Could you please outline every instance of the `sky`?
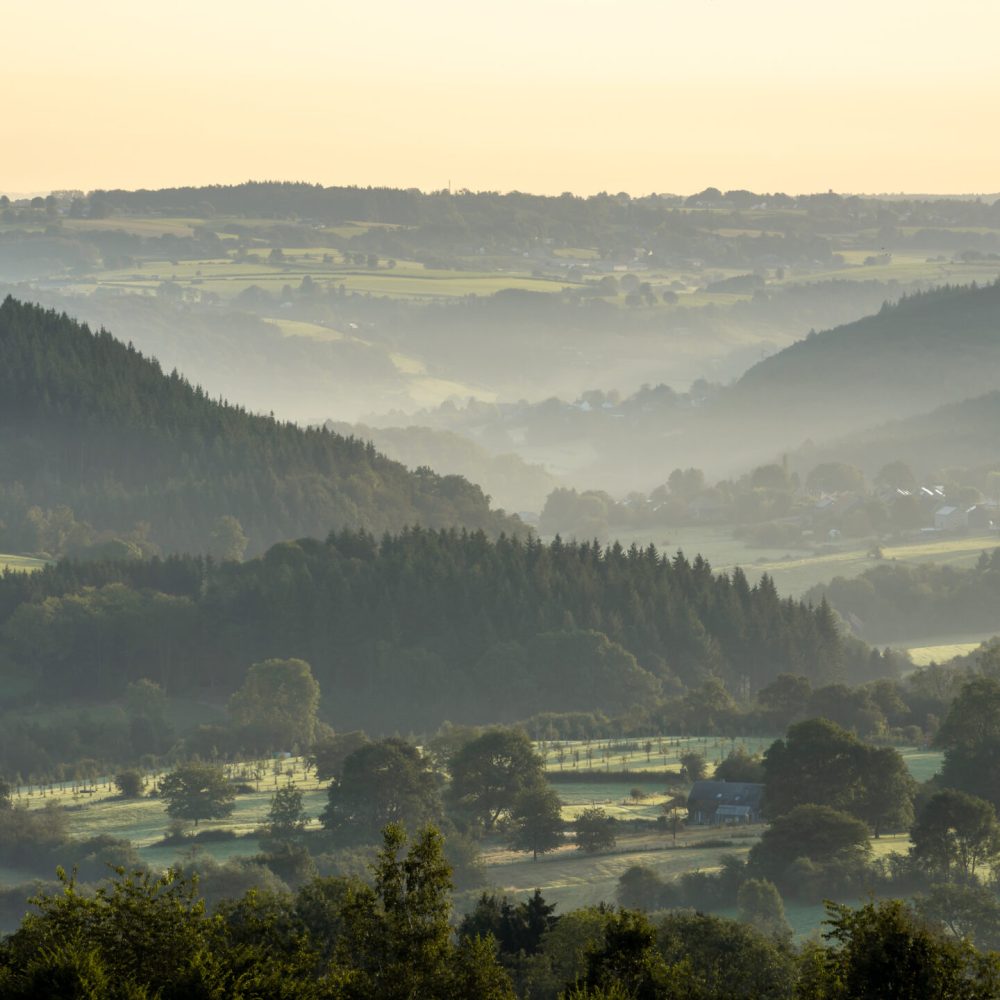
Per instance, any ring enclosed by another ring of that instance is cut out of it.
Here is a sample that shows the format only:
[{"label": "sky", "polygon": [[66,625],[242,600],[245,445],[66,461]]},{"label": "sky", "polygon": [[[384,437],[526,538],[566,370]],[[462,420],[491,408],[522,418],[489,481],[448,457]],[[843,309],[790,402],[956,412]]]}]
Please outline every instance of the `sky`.
[{"label": "sky", "polygon": [[1000,191],[1000,1],[842,0],[507,0],[504,4],[476,0],[284,0],[173,0],[169,5],[120,0],[6,0],[0,7],[3,55],[0,61],[0,192],[41,193],[54,189],[135,188],[277,179],[323,183],[584,194],[603,191],[692,193],[708,186],[776,191],[981,193]]}]

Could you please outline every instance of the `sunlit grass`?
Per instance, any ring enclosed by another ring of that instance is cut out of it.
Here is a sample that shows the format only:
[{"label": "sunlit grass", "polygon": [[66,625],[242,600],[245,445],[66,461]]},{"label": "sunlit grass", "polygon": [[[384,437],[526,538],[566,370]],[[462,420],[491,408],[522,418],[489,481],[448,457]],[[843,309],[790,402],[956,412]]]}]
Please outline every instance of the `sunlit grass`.
[{"label": "sunlit grass", "polygon": [[9,570],[23,572],[33,572],[43,568],[46,564],[46,560],[28,556],[0,554],[0,573]]},{"label": "sunlit grass", "polygon": [[344,334],[332,328],[315,323],[285,319],[272,319],[265,320],[280,330],[285,337],[303,337],[320,341],[336,341],[344,339]]},{"label": "sunlit grass", "polygon": [[915,666],[925,666],[933,662],[944,663],[956,657],[964,656],[974,651],[980,646],[981,642],[993,636],[985,636],[979,641],[924,645],[907,647],[910,657]]}]

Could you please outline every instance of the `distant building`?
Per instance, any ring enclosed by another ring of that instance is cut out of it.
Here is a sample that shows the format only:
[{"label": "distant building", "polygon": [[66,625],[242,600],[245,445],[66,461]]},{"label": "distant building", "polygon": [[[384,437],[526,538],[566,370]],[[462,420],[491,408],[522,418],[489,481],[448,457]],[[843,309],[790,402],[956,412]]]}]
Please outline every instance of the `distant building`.
[{"label": "distant building", "polygon": [[987,501],[968,508],[967,520],[969,528],[978,529],[995,529],[1000,527],[1000,509],[995,501]]},{"label": "distant building", "polygon": [[727,825],[758,822],[762,819],[761,804],[765,785],[758,783],[711,781],[698,781],[693,785],[687,801],[689,823],[701,825]]},{"label": "distant building", "polygon": [[968,528],[968,508],[946,505],[937,509],[934,514],[934,529],[943,531],[962,530]]}]

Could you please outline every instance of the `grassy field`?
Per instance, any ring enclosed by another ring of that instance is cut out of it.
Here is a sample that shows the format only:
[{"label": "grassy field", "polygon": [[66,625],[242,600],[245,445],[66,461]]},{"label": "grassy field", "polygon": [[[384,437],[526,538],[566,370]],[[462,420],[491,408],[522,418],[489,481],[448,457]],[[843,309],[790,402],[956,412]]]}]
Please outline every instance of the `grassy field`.
[{"label": "grassy field", "polygon": [[777,284],[797,284],[829,280],[862,280],[886,282],[895,280],[901,283],[924,282],[937,284],[952,283],[988,282],[997,277],[999,268],[996,261],[930,261],[927,254],[894,254],[889,262],[872,265],[864,265],[865,259],[877,254],[877,250],[869,247],[862,249],[840,251],[845,262],[843,266],[808,272],[791,274]]},{"label": "grassy field", "polygon": [[27,556],[0,554],[0,572],[8,570],[33,572],[38,570],[46,565],[46,560],[36,558]]},{"label": "grassy field", "polygon": [[664,878],[674,878],[687,872],[718,870],[725,855],[745,856],[758,838],[760,828],[747,832],[729,843],[720,845],[720,832],[704,828],[679,834],[676,848],[668,834],[630,834],[620,837],[617,847],[612,851],[596,855],[585,855],[569,845],[533,861],[523,855],[487,854],[487,878],[502,892],[515,897],[527,895],[539,888],[547,901],[557,903],[561,912],[606,901],[614,903],[618,879],[630,866],[641,865],[652,869]]},{"label": "grassy field", "polygon": [[[511,255],[501,258],[465,257],[463,269],[429,268],[413,260],[381,260],[378,269],[355,266],[346,259],[343,251],[332,247],[280,246],[284,261],[270,261],[270,252],[277,247],[274,220],[215,217],[211,219],[117,217],[106,219],[61,219],[61,224],[69,233],[120,231],[146,237],[191,236],[196,228],[207,228],[226,241],[235,240],[231,226],[250,233],[251,248],[217,259],[145,261],[122,269],[99,269],[75,287],[85,291],[100,287],[149,294],[162,282],[171,280],[189,292],[210,292],[229,299],[253,284],[276,293],[286,284],[296,286],[306,275],[323,286],[343,286],[346,290],[396,298],[425,299],[485,296],[509,288],[552,293],[572,284],[564,267],[575,261],[587,265],[600,255],[593,247],[554,248],[551,259],[530,262]],[[928,260],[924,254],[896,255],[883,264],[867,265],[863,261],[877,253],[877,234],[870,234],[871,247],[862,233],[854,246],[840,251],[844,262],[836,267],[791,269],[780,277],[772,275],[767,284],[776,287],[828,280],[856,280],[889,282],[962,283],[993,280],[999,270],[995,261]],[[645,307],[665,312],[712,306],[725,307],[751,298],[750,293],[704,290],[710,283],[746,273],[745,267],[700,269],[665,267],[636,272],[657,293],[656,305]],[[362,235],[374,228],[405,228],[359,220],[315,230],[343,240]],[[722,229],[719,234],[729,239],[759,230]],[[662,293],[668,289],[678,291],[679,299],[670,305],[662,301]],[[623,306],[625,293],[611,298]]]},{"label": "grassy field", "polygon": [[[73,836],[82,839],[103,835],[130,839],[143,861],[155,868],[165,868],[193,850],[219,862],[255,854],[261,847],[255,833],[263,824],[275,789],[291,784],[300,789],[313,827],[326,803],[326,790],[300,757],[275,762],[267,760],[231,766],[231,777],[258,787],[257,791],[239,795],[231,818],[200,823],[199,830],[232,830],[239,839],[166,846],[160,844],[170,822],[161,799],[120,800],[108,778],[17,790],[19,802],[38,809],[55,800],[67,809]],[[615,899],[618,879],[632,865],[644,865],[668,880],[693,871],[717,871],[726,856],[745,857],[762,832],[763,826],[728,829],[697,827],[679,830],[676,840],[666,830],[644,826],[638,830],[624,828],[614,849],[595,855],[583,854],[570,842],[535,861],[523,854],[510,851],[499,837],[487,840],[482,847],[488,885],[512,897],[521,899],[537,889],[562,912]],[[619,819],[654,820],[667,794],[654,785],[643,786],[649,797],[633,800],[629,782],[555,784],[564,806],[562,815],[570,821],[584,808],[598,804]],[[612,740],[616,766],[624,755],[635,770],[674,767],[678,753],[697,748],[713,763],[735,744],[754,752],[771,743],[767,738],[731,741],[712,737],[662,738],[663,750],[647,762],[644,739],[630,749]],[[826,913],[821,906],[788,905],[787,914],[797,934],[804,937],[816,931]],[[902,752],[915,776],[925,781],[940,765],[940,755],[911,747]],[[908,849],[906,834],[885,836],[871,842],[875,857]],[[21,884],[33,880],[33,872],[0,867],[0,884]],[[586,744],[540,745],[550,769],[558,767],[559,752]],[[147,774],[147,788],[151,788],[161,773]]]},{"label": "grassy field", "polygon": [[931,637],[912,641],[903,641],[893,644],[907,649],[915,666],[925,666],[931,662],[944,663],[957,656],[963,656],[976,650],[983,643],[995,637],[996,631],[971,635]]},{"label": "grassy field", "polygon": [[383,262],[378,269],[370,269],[347,264],[339,252],[328,248],[283,248],[285,261],[273,264],[265,251],[244,258],[230,257],[193,260],[138,262],[122,269],[98,270],[75,286],[86,292],[100,287],[146,294],[154,293],[163,282],[172,282],[186,291],[214,293],[224,299],[231,299],[252,285],[277,293],[286,285],[297,287],[307,276],[322,287],[343,287],[348,291],[398,298],[417,299],[457,298],[472,295],[486,296],[505,289],[547,292],[559,291],[566,284],[563,279],[536,278],[525,272],[433,269],[412,261],[398,261],[391,269]]},{"label": "grassy field", "polygon": [[[685,526],[657,531],[615,532],[615,537],[624,545],[653,543],[666,554],[681,549],[690,557],[700,552],[717,571],[728,571],[738,566],[742,567],[752,582],[765,572],[772,576],[779,592],[786,596],[799,596],[813,586],[828,582],[835,576],[854,577],[880,563],[867,554],[872,546],[870,540],[854,544],[846,541],[817,550],[782,547],[752,547],[732,536],[732,528],[727,526]],[[931,562],[959,567],[972,567],[982,551],[998,547],[1000,539],[995,533],[916,541],[898,546],[883,546],[883,560],[912,564]]]},{"label": "grassy field", "polygon": [[315,323],[284,319],[268,319],[267,322],[279,329],[285,337],[303,337],[323,341],[338,341],[346,339],[345,334],[332,328]]}]

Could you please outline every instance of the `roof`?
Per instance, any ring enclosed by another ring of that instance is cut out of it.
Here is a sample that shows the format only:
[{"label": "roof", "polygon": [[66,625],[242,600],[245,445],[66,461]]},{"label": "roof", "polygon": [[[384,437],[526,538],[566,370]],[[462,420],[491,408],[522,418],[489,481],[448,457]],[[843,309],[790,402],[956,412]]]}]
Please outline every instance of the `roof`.
[{"label": "roof", "polygon": [[949,516],[957,511],[957,507],[953,506],[943,506],[935,512],[937,516]]},{"label": "roof", "polygon": [[716,811],[716,817],[732,817],[743,818],[749,816],[752,811],[752,807],[748,805],[719,805]]},{"label": "roof", "polygon": [[717,806],[739,806],[757,808],[760,804],[765,786],[761,783],[710,781],[697,781],[693,785],[688,798],[689,807],[694,803],[713,804]]}]

